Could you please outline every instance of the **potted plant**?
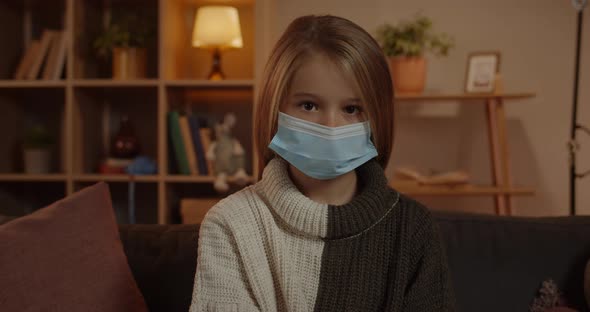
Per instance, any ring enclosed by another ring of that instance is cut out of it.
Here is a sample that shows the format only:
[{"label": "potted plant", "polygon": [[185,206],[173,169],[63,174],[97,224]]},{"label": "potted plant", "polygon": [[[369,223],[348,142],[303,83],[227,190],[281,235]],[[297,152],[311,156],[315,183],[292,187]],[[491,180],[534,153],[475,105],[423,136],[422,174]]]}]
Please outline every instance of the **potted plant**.
[{"label": "potted plant", "polygon": [[105,58],[112,57],[112,73],[113,79],[134,79],[146,77],[147,52],[146,46],[148,42],[154,35],[154,21],[146,15],[136,11],[126,12],[113,11],[111,20],[103,32],[99,34],[93,43],[93,46],[99,56]]},{"label": "potted plant", "polygon": [[23,145],[24,163],[24,172],[30,174],[42,174],[49,173],[51,168],[51,152],[54,142],[53,138],[47,129],[41,125],[34,125],[26,131]]},{"label": "potted plant", "polygon": [[424,54],[427,52],[431,52],[438,56],[446,56],[451,48],[454,46],[454,39],[445,33],[437,34],[433,33],[432,26],[432,22],[430,18],[417,14],[413,20],[400,22],[398,25],[384,24],[377,29],[377,39],[380,43],[385,54],[389,59],[390,70],[396,92],[403,93],[423,93],[426,79],[427,64]]}]

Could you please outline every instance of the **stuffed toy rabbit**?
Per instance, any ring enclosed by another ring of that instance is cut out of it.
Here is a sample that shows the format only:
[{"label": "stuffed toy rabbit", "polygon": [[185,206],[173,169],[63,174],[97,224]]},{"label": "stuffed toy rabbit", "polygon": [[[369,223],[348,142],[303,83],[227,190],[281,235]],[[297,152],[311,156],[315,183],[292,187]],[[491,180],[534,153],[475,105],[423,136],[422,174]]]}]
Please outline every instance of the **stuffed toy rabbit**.
[{"label": "stuffed toy rabbit", "polygon": [[214,189],[220,193],[225,193],[229,190],[228,177],[233,176],[234,180],[237,184],[242,186],[246,184],[248,180],[248,176],[244,168],[245,158],[245,153],[239,141],[232,136],[231,131],[236,122],[236,118],[233,113],[226,114],[222,123],[218,123],[214,126],[214,130],[216,139],[211,144],[207,152],[207,159],[214,161],[214,172],[215,176]]}]

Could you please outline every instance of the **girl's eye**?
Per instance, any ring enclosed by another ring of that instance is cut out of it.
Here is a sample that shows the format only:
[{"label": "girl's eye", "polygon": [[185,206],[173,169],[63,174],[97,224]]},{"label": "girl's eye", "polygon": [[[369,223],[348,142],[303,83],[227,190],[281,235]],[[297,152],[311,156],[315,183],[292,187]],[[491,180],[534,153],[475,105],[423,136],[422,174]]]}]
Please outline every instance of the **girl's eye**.
[{"label": "girl's eye", "polygon": [[361,112],[361,108],[358,106],[354,105],[350,105],[345,107],[345,111],[347,114],[354,115],[359,114]]},{"label": "girl's eye", "polygon": [[299,103],[299,106],[306,111],[310,111],[317,110],[317,105],[315,103],[307,101]]}]

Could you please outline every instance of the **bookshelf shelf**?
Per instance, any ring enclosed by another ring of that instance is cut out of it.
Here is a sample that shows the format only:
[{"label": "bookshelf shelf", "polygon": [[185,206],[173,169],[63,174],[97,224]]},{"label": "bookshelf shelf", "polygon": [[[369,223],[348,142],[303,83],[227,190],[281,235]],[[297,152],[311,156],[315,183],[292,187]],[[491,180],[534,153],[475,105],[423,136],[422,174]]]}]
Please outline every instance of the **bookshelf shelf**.
[{"label": "bookshelf shelf", "polygon": [[479,185],[444,186],[439,186],[419,185],[415,183],[411,183],[400,181],[392,181],[390,186],[402,193],[415,196],[419,195],[426,196],[482,196],[501,195],[524,196],[531,196],[535,194],[534,190],[530,188],[514,187],[502,187]]},{"label": "bookshelf shelf", "polygon": [[156,79],[150,79],[128,80],[99,79],[76,79],[71,83],[76,87],[115,87],[119,88],[128,87],[154,87],[158,86],[159,81]]},{"label": "bookshelf shelf", "polygon": [[81,175],[75,175],[73,178],[74,181],[79,182],[97,182],[101,181],[108,182],[132,182],[130,181],[139,182],[145,182],[143,183],[152,182],[158,182],[159,180],[158,175],[127,175],[123,174],[115,175],[88,174],[83,174]]},{"label": "bookshelf shelf", "polygon": [[[164,181],[170,183],[213,183],[216,177],[212,176],[198,176],[174,175],[164,176]],[[254,177],[250,176],[248,179],[248,183],[251,183],[255,181]],[[228,182],[231,183],[235,182],[235,179],[231,178],[228,178]]]},{"label": "bookshelf shelf", "polygon": [[434,103],[448,101],[450,102],[455,101],[482,100],[504,99],[508,100],[517,99],[526,99],[534,97],[536,93],[526,92],[521,93],[501,93],[483,94],[449,93],[436,93],[414,94],[396,94],[395,99],[399,101],[423,101],[426,103]]},{"label": "bookshelf shelf", "polygon": [[0,80],[0,88],[4,89],[17,88],[66,88],[66,81],[62,80],[55,81],[33,80]]},{"label": "bookshelf shelf", "polygon": [[207,88],[254,88],[254,80],[231,80],[219,81],[197,80],[165,80],[164,83],[167,87],[184,87]]},{"label": "bookshelf shelf", "polygon": [[25,173],[20,174],[0,174],[0,182],[66,182],[68,176],[64,174],[23,174]]}]

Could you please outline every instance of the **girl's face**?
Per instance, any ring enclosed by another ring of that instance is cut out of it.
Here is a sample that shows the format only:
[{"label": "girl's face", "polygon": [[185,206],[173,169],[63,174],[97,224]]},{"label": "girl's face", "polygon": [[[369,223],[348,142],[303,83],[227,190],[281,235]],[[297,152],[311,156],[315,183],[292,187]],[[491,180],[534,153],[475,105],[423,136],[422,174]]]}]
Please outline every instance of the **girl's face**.
[{"label": "girl's face", "polygon": [[315,55],[307,59],[296,72],[290,87],[290,91],[286,99],[279,107],[280,111],[291,116],[330,127],[337,127],[365,121],[366,117],[360,95],[356,91],[354,81],[346,75],[322,53],[316,53]]}]

